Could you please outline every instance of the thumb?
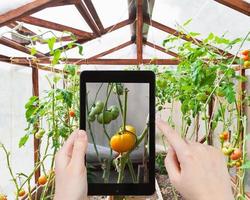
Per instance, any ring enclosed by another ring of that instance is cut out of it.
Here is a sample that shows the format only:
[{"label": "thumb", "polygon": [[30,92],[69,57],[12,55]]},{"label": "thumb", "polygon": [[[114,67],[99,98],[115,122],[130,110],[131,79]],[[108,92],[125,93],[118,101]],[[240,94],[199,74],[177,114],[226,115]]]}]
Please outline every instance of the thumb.
[{"label": "thumb", "polygon": [[87,150],[87,146],[88,142],[86,132],[82,130],[79,130],[76,137],[75,138],[73,148],[72,154],[71,163],[73,166],[81,166],[85,164],[85,155]]},{"label": "thumb", "polygon": [[177,183],[180,176],[180,165],[176,154],[174,150],[170,145],[168,151],[166,158],[165,159],[165,166],[167,170],[171,183],[174,185]]}]

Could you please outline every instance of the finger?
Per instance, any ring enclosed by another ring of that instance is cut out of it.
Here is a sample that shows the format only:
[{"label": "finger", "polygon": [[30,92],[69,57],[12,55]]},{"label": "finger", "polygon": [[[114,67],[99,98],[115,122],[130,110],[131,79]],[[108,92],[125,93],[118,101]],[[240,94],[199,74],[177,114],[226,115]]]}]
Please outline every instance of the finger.
[{"label": "finger", "polygon": [[71,164],[74,166],[81,166],[85,164],[85,156],[87,149],[88,140],[87,139],[87,135],[85,131],[81,130],[79,130],[76,137],[75,138],[73,149],[71,161]]},{"label": "finger", "polygon": [[178,179],[180,176],[181,171],[179,162],[176,154],[173,148],[170,146],[168,150],[168,153],[165,159],[165,165],[166,169],[168,172],[169,177],[172,183],[174,184],[178,182]]},{"label": "finger", "polygon": [[178,156],[182,154],[183,150],[183,149],[187,147],[187,143],[180,137],[178,133],[177,133],[171,128],[162,120],[157,120],[156,125],[157,123],[157,126],[164,135],[166,136],[167,140],[169,143],[173,148],[177,154]]},{"label": "finger", "polygon": [[75,130],[69,137],[65,142],[61,149],[60,149],[56,155],[56,168],[59,169],[64,169],[68,164],[70,162],[73,148],[74,141],[76,136],[77,136],[77,130]]}]

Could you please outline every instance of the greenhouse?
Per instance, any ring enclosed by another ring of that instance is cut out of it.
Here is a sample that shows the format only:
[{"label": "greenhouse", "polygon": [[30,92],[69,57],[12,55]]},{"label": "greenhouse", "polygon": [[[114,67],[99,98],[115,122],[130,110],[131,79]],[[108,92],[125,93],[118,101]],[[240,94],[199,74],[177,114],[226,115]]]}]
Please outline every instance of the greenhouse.
[{"label": "greenhouse", "polygon": [[[21,200],[54,199],[55,189],[55,157],[73,131],[79,128],[80,114],[79,105],[80,73],[86,70],[153,71],[156,77],[155,86],[155,105],[156,117],[161,119],[178,133],[181,138],[189,144],[197,143],[216,147],[225,158],[233,195],[236,200],[250,199],[250,150],[249,146],[250,104],[249,84],[250,54],[250,0],[244,0],[125,0],[27,0],[0,0],[0,102],[2,106],[0,110],[0,200],[23,199]],[[97,84],[87,85],[94,94],[89,91],[87,108],[88,126],[87,130],[88,141],[87,168],[88,182],[96,180],[102,183],[143,183],[148,181],[148,130],[148,96],[135,96],[148,90],[147,86],[127,83]],[[184,199],[185,195],[173,184],[164,163],[165,158],[171,146],[160,130],[156,128],[155,137],[155,192],[153,196],[103,197],[92,196],[88,199]],[[120,135],[126,135],[132,146],[113,147],[112,138]],[[120,161],[125,153],[131,151],[131,155],[125,162],[124,173],[125,178],[121,177]],[[114,129],[120,133],[114,135]]]}]

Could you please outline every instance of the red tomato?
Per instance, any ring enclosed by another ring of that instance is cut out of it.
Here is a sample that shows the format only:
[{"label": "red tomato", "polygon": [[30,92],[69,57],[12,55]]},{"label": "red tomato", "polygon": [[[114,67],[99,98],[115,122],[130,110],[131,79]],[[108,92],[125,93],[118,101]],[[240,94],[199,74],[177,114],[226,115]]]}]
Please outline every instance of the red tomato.
[{"label": "red tomato", "polygon": [[248,61],[249,59],[249,55],[244,55],[243,58],[244,61]]},{"label": "red tomato", "polygon": [[242,151],[239,149],[235,149],[233,153],[231,154],[230,158],[233,160],[238,160],[242,155]]},{"label": "red tomato", "polygon": [[72,109],[70,109],[69,114],[70,117],[75,117],[75,111]]},{"label": "red tomato", "polygon": [[241,54],[247,56],[245,55],[249,55],[249,51],[250,50],[246,49],[242,51]]}]

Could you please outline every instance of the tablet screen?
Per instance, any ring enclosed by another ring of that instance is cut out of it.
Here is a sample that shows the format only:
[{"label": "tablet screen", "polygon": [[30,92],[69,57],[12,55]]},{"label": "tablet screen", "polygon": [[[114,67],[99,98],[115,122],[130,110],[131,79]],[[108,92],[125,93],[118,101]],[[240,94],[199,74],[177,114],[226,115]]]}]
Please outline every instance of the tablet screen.
[{"label": "tablet screen", "polygon": [[86,117],[86,130],[88,134],[89,142],[86,159],[88,170],[88,181],[91,183],[128,183],[132,184],[145,183],[149,183],[149,129],[148,124],[150,104],[149,99],[150,93],[149,83],[111,82],[86,82]]}]

